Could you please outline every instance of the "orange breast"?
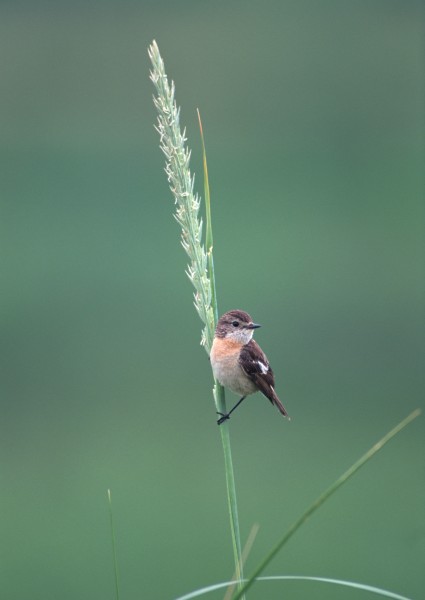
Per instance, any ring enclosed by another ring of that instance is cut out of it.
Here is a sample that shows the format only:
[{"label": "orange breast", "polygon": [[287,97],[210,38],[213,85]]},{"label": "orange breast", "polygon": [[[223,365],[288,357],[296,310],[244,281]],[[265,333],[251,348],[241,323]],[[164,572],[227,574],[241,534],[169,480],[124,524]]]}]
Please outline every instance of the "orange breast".
[{"label": "orange breast", "polygon": [[250,379],[243,371],[239,363],[239,355],[242,345],[239,343],[219,338],[215,338],[210,354],[211,364],[214,376],[223,386],[228,388],[238,394],[247,395],[256,391],[256,387]]},{"label": "orange breast", "polygon": [[219,338],[215,338],[212,347],[210,355],[212,361],[222,358],[232,356],[234,355],[238,357],[242,345],[238,342],[231,340]]}]

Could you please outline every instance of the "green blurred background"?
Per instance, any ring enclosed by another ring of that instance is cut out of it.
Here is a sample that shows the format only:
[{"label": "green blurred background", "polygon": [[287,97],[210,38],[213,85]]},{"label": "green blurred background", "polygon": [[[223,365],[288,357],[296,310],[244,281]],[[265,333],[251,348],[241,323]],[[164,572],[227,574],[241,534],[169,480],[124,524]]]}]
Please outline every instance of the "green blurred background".
[{"label": "green blurred background", "polygon": [[[1,438],[1,597],[10,600],[90,600],[115,598],[107,490],[112,491],[122,598],[170,599],[201,586],[228,579],[233,570],[221,447],[211,393],[212,379],[206,354],[199,344],[201,325],[194,311],[182,250],[155,130],[147,46],[155,37],[175,84],[200,189],[202,177],[196,107],[201,109],[206,137],[213,204],[216,273],[221,313],[234,307],[248,310],[263,327],[255,336],[267,352],[276,374],[277,389],[293,420],[287,423],[261,396],[251,397],[230,421],[243,539],[256,522],[261,526],[247,565],[248,573],[300,513],[328,485],[391,427],[423,402],[424,314],[424,229],[423,186],[424,21],[421,1],[292,1],[164,2],[0,2],[2,214],[6,262],[3,276]],[[351,579],[387,588],[417,599],[424,597],[424,417],[404,431],[306,524],[268,568],[268,574],[304,574]],[[254,587],[249,599],[367,598],[371,595],[311,584],[275,583]]]}]

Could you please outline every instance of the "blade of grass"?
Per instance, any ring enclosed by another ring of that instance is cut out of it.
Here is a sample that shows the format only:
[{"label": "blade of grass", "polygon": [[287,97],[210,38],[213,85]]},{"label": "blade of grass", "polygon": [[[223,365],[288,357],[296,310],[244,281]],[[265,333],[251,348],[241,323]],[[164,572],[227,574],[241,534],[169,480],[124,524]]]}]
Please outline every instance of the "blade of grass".
[{"label": "blade of grass", "polygon": [[211,302],[214,312],[215,324],[218,319],[218,311],[216,291],[215,280],[213,254],[213,240],[212,225],[211,210],[210,191],[208,173],[207,161],[205,143],[201,118],[199,108],[197,110],[198,119],[202,143],[204,182],[204,193],[206,217],[206,250],[207,252],[209,277],[211,284]]},{"label": "blade of grass", "polygon": [[[347,587],[362,591],[366,591],[380,596],[394,600],[412,600],[411,598],[380,588],[361,583],[344,580],[340,580],[331,578],[308,576],[286,575],[280,576],[263,576],[256,579],[259,583],[271,581],[280,581],[284,580],[293,581],[309,581]],[[174,599],[176,600],[192,600],[214,591],[225,588],[231,582],[224,582],[222,583],[214,584],[194,591]]]},{"label": "blade of grass", "polygon": [[[254,523],[249,534],[242,551],[242,565],[244,566],[254,543],[256,537],[259,530],[259,525],[256,523]],[[232,580],[233,584],[229,586],[223,599],[224,600],[231,600],[232,593],[235,586],[238,582],[237,581],[238,577],[236,572],[233,573]]]},{"label": "blade of grass", "polygon": [[[243,561],[242,554],[235,481],[230,441],[230,433],[227,421],[220,429],[224,456],[225,467],[226,483],[233,551],[234,557],[236,578],[239,582],[237,587],[242,588],[240,581],[244,578],[243,569]],[[216,325],[218,318],[218,308],[215,279],[213,255],[213,241],[210,192],[205,142],[201,118],[199,109],[197,109],[198,120],[202,144],[203,158],[204,189],[206,218],[206,247],[208,271],[208,277],[210,282],[211,294],[211,305],[214,317],[214,325]],[[225,390],[216,379],[213,392],[217,412],[226,413]]]},{"label": "blade of grass", "polygon": [[113,557],[115,582],[116,600],[119,600],[120,596],[119,589],[118,564],[117,560],[116,543],[113,515],[112,507],[111,492],[109,488],[107,491],[109,508],[110,524],[112,544]]},{"label": "blade of grass", "polygon": [[[243,567],[236,493],[232,458],[231,454],[230,437],[229,429],[226,422],[226,428],[220,427],[225,464],[226,481],[232,538],[232,542],[235,564],[236,579],[239,580],[243,579]],[[218,318],[218,307],[216,291],[214,266],[213,255],[213,240],[211,210],[210,190],[209,183],[205,141],[203,131],[202,122],[199,109],[197,109],[198,120],[202,144],[203,160],[204,188],[206,219],[206,246],[208,266],[208,275],[211,287],[211,301],[214,317],[214,322],[216,325]],[[226,413],[225,390],[217,380],[215,380],[214,392],[214,396],[217,412]]]},{"label": "blade of grass", "polygon": [[287,542],[314,512],[367,462],[390,440],[410,423],[420,415],[421,409],[416,409],[391,430],[344,473],[326,490],[322,493],[304,513],[289,529],[286,533],[265,558],[257,567],[249,579],[235,595],[232,600],[238,600],[249,589],[256,579]]}]

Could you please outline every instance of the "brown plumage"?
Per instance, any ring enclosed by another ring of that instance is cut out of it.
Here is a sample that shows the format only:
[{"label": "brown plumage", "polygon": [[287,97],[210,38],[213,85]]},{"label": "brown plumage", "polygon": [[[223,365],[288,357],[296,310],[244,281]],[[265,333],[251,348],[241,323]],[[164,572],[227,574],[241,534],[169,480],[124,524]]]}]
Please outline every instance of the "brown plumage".
[{"label": "brown plumage", "polygon": [[248,313],[238,310],[233,310],[224,314],[218,321],[210,356],[214,377],[225,387],[242,396],[238,403],[226,414],[218,413],[222,416],[218,421],[218,425],[228,419],[237,406],[244,400],[246,396],[259,391],[271,401],[285,417],[289,417],[287,412],[277,395],[274,388],[274,375],[266,356],[259,346],[252,338],[254,330],[261,326],[254,323]]},{"label": "brown plumage", "polygon": [[[269,364],[268,359],[255,340],[251,339],[248,343],[241,348],[239,358],[239,363],[243,370],[252,381],[261,393],[269,399],[271,403],[275,405],[284,416],[289,417],[287,412],[277,395],[274,388],[275,384],[273,371]],[[266,369],[262,368],[263,365]]]}]

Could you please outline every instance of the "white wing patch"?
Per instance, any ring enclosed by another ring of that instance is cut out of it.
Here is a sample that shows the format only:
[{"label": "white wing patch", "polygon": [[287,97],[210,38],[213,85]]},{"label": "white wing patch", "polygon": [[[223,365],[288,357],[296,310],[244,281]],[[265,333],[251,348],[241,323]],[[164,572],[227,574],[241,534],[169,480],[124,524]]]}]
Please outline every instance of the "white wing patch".
[{"label": "white wing patch", "polygon": [[269,370],[269,366],[258,360],[256,361],[260,369],[263,374],[267,374],[267,373]]}]

